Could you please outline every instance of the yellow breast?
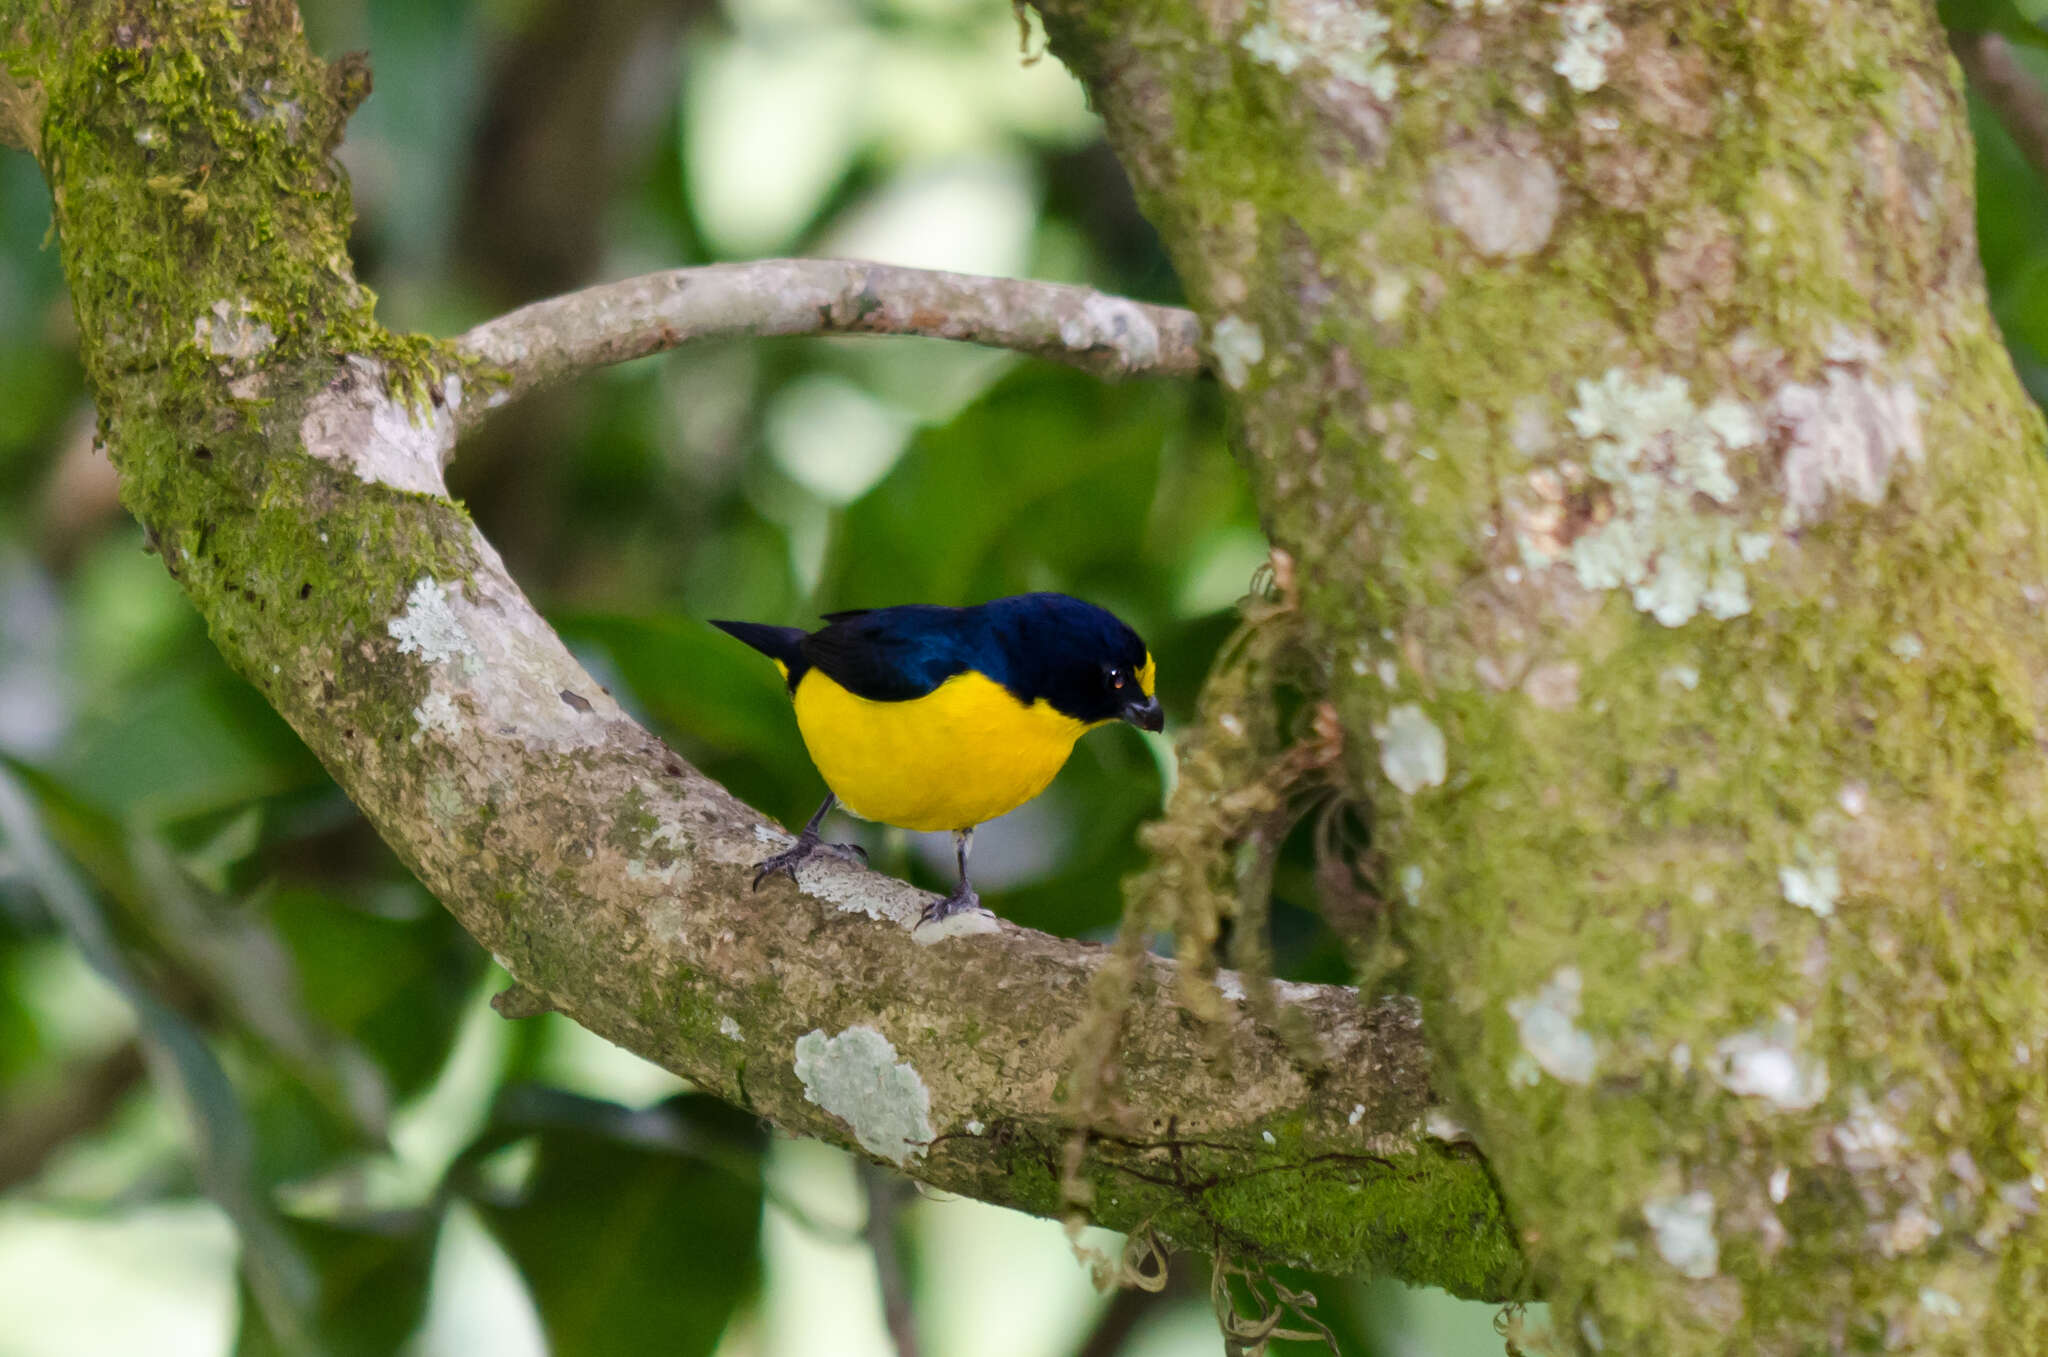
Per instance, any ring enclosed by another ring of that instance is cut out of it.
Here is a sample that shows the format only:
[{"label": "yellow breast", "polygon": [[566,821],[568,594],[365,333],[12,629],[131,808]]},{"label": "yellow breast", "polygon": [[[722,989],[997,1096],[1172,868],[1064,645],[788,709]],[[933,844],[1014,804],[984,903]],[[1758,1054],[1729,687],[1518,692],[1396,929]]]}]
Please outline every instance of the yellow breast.
[{"label": "yellow breast", "polygon": [[925,696],[901,702],[879,702],[857,696],[815,669],[801,679],[792,698],[800,731],[817,768],[844,807],[859,817],[918,831],[965,829],[1003,814],[1039,794],[1063,766],[1077,738],[1091,727],[1040,701],[1026,705],[995,682],[973,671],[954,676]]}]

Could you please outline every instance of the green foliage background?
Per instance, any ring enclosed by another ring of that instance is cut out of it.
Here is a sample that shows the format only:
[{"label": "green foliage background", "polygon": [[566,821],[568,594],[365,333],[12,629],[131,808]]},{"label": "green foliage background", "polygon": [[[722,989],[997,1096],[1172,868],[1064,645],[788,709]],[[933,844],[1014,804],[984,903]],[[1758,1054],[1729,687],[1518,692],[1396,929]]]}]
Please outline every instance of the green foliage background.
[{"label": "green foliage background", "polygon": [[[484,1004],[503,977],[388,853],[262,699],[228,671],[119,506],[93,435],[41,181],[26,156],[0,157],[0,598],[0,1311],[7,1357],[76,1351],[712,1353],[885,1352],[850,1160],[789,1142],[553,1017],[505,1025]],[[932,342],[719,343],[601,374],[502,416],[462,451],[452,485],[586,664],[698,765],[772,816],[799,822],[820,795],[771,669],[700,621],[713,615],[798,623],[825,609],[1061,588],[1114,608],[1152,642],[1170,718],[1185,713],[1263,549],[1210,384],[1102,384],[1061,370]],[[356,255],[389,323],[449,334],[520,301],[644,269],[774,254],[844,254],[1080,282],[1151,300],[1178,301],[1174,278],[1071,82],[1054,62],[1025,63],[1015,18],[998,0],[305,0],[319,50],[370,49],[378,84],[344,148],[361,212]],[[1105,935],[1172,764],[1166,746],[1124,729],[1090,737],[1049,795],[985,834],[976,851],[986,898],[1016,921],[1074,936]],[[1056,1228],[969,1205],[919,1202],[904,1215],[915,1300],[932,1352],[1054,1353],[1084,1350],[1100,1312]],[[1981,239],[1997,312],[2031,388],[2048,392],[2048,191],[1979,107]],[[1498,1353],[1489,1309],[1324,1278],[1314,1282],[1346,1353]],[[1309,873],[1282,871],[1275,924],[1284,972],[1341,980],[1341,958],[1314,924]],[[1190,1288],[1142,1310],[1126,1352],[1215,1351],[1194,1267]],[[947,846],[863,830],[879,864],[943,885]],[[1951,18],[2030,34],[2031,15],[1984,3]]]}]

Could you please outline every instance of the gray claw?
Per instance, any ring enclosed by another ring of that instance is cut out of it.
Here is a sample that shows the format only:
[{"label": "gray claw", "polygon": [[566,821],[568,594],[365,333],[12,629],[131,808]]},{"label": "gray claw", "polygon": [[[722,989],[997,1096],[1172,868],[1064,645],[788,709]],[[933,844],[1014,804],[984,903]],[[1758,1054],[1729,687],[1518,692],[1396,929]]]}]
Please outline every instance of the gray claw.
[{"label": "gray claw", "polygon": [[757,891],[767,879],[778,872],[786,873],[794,884],[797,880],[797,867],[812,856],[827,855],[850,863],[857,858],[864,866],[867,861],[866,851],[861,845],[850,843],[828,843],[813,835],[800,835],[796,844],[790,849],[757,863],[753,887]]},{"label": "gray claw", "polygon": [[968,884],[964,882],[957,886],[950,895],[927,905],[920,915],[920,924],[940,921],[959,913],[980,907],[978,893]]}]

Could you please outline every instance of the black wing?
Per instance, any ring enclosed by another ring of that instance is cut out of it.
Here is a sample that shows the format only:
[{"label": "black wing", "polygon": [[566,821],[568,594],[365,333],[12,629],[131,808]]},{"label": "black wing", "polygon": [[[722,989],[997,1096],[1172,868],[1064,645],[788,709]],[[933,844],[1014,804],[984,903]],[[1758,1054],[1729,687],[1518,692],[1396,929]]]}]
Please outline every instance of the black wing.
[{"label": "black wing", "polygon": [[925,695],[947,679],[974,667],[974,641],[979,631],[962,616],[966,610],[925,605],[910,605],[827,614],[828,625],[804,638],[799,646],[804,660],[856,695],[875,701],[905,701]]}]

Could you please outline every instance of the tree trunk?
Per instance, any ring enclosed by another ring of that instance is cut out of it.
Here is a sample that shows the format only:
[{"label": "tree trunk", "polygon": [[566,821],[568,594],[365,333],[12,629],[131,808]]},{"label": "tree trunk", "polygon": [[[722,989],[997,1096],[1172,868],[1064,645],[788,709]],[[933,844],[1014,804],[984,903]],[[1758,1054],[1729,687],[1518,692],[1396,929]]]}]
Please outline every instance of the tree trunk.
[{"label": "tree trunk", "polygon": [[1340,0],[1040,0],[1054,50],[1082,75],[1195,303],[1240,416],[1246,464],[1273,541],[1292,555],[1327,694],[1349,735],[1348,784],[1373,806],[1374,847],[1423,978],[1427,1036],[1508,1201],[1561,1329],[1588,1348],[1664,1354],[1900,1347],[1925,1352],[2034,1351],[2048,1329],[2040,1193],[2048,1029],[2042,715],[2048,692],[2041,431],[1988,318],[1973,241],[1970,151],[1956,75],[1931,5],[1403,4],[1374,9]]}]

